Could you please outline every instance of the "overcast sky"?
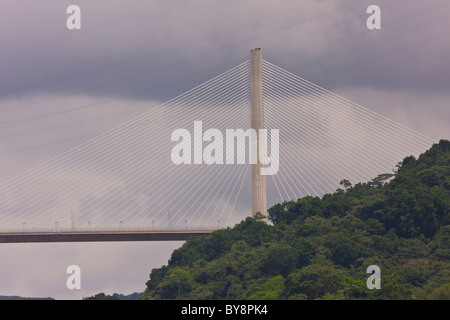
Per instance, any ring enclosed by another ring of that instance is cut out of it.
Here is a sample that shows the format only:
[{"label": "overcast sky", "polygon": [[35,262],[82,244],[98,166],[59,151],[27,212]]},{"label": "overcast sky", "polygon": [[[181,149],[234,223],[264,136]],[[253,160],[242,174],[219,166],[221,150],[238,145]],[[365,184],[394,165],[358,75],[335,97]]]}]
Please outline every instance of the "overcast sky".
[{"label": "overcast sky", "polygon": [[[449,139],[450,99],[450,44],[448,40],[450,29],[450,2],[441,0],[315,1],[207,0],[138,0],[56,1],[42,0],[32,5],[25,0],[2,0],[0,11],[0,179],[6,181],[128,120],[142,112],[182,93],[247,60],[251,49],[261,47],[266,60],[437,141],[442,138]],[[75,299],[101,292],[126,294],[144,290],[151,269],[166,264],[172,250],[180,246],[181,242],[161,243],[45,244],[0,244],[0,295],[44,296]],[[82,269],[82,290],[68,290],[65,286],[66,266],[77,263]],[[371,3],[381,6],[381,30],[368,30],[366,9]],[[81,9],[81,30],[67,30],[67,6],[77,4]]]}]

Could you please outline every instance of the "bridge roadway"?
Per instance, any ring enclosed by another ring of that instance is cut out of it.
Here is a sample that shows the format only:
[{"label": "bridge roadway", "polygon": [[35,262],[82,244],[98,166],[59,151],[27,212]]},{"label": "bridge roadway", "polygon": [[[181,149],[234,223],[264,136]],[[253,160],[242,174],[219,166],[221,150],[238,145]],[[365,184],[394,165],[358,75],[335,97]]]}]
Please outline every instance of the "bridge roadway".
[{"label": "bridge roadway", "polygon": [[0,233],[0,243],[26,243],[49,242],[100,242],[123,241],[185,241],[191,237],[209,234],[214,230],[179,230],[177,231],[113,231],[77,232],[27,232],[5,233]]}]

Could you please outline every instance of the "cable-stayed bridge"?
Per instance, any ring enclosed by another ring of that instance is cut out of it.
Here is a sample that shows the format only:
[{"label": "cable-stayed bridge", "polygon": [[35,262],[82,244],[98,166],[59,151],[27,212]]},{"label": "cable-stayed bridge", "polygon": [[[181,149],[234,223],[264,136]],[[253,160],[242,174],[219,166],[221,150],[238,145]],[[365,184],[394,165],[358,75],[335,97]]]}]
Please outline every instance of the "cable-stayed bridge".
[{"label": "cable-stayed bridge", "polygon": [[[160,105],[152,107],[137,117],[58,156],[14,178],[0,183],[0,242],[105,241],[184,240],[191,236],[208,233],[213,230],[231,226],[252,214],[252,202],[256,182],[251,170],[256,167],[248,161],[239,164],[240,156],[249,160],[250,142],[243,148],[233,148],[233,165],[226,161],[228,154],[225,132],[230,129],[248,129],[254,126],[254,72],[251,59]],[[264,202],[268,206],[309,195],[320,197],[337,189],[341,180],[346,179],[353,183],[369,181],[382,173],[390,173],[405,156],[418,155],[432,146],[433,140],[266,61],[261,59],[259,77],[263,110],[260,114],[265,130],[279,130],[279,162],[276,174],[264,176]],[[190,132],[192,147],[188,155],[184,152],[180,155],[193,160],[189,163],[175,164],[171,156],[178,142],[171,139],[175,130]],[[218,136],[207,139],[205,134],[209,128],[224,135],[223,141],[217,141]],[[203,157],[207,153],[217,160],[222,157],[222,163],[208,164]],[[203,127],[199,133],[195,124],[200,122]],[[201,136],[201,142],[194,142],[196,134]],[[267,150],[274,143],[267,138]]]}]

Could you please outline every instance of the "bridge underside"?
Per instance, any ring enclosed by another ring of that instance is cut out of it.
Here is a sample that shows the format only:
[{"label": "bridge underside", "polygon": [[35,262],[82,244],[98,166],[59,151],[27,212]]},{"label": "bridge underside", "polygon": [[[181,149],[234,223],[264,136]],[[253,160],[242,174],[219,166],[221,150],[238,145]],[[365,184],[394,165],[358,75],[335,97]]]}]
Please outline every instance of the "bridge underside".
[{"label": "bridge underside", "polygon": [[94,242],[129,241],[185,241],[192,237],[210,234],[212,230],[204,230],[200,231],[189,231],[151,232],[105,232],[65,233],[52,232],[46,233],[8,233],[0,234],[0,243],[22,243],[57,242]]}]

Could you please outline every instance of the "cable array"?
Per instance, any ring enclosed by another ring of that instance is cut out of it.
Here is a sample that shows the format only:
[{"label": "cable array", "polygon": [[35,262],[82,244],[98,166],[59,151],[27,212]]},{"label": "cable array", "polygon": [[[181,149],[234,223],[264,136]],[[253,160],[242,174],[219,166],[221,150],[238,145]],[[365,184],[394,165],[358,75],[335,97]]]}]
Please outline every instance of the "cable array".
[{"label": "cable array", "polygon": [[[149,107],[147,111],[117,127],[82,144],[0,185],[0,232],[42,230],[142,230],[208,229],[229,226],[249,215],[251,202],[250,164],[174,164],[171,160],[171,150],[178,143],[170,140],[175,129],[186,129],[193,135],[194,121],[202,121],[203,131],[213,128],[225,133],[226,129],[248,129],[250,124],[250,64],[246,61],[210,80],[160,105]],[[335,191],[343,178],[355,183],[371,180],[381,173],[391,172],[395,165],[406,156],[419,154],[431,146],[432,140],[270,63],[263,60],[263,80],[265,123],[267,129],[280,129],[280,168],[277,174],[267,177],[268,207],[276,203],[309,195],[318,196]],[[197,145],[192,144],[192,154],[203,151],[208,142]],[[244,152],[248,154],[248,147],[244,150],[237,150],[235,160]]]},{"label": "cable array", "polygon": [[[139,116],[51,160],[0,185],[0,229],[31,230],[43,229],[50,230],[127,228],[165,229],[182,228],[210,228],[229,223],[244,180],[247,176],[248,166],[210,165],[174,165],[170,158],[171,150],[177,142],[170,141],[173,130],[184,128],[192,132],[194,121],[202,120],[205,129],[216,128],[225,132],[225,128],[248,128],[249,118],[249,64],[245,62],[230,70],[161,105],[153,107]],[[200,151],[201,146],[197,146],[192,152]]]},{"label": "cable array", "polygon": [[265,128],[280,128],[280,169],[278,174],[271,177],[278,196],[270,195],[275,203],[287,199],[294,199],[306,195],[321,196],[337,189],[341,180],[346,179],[353,183],[370,181],[379,174],[392,172],[398,162],[408,155],[416,156],[428,149],[432,145],[433,140],[308,81],[268,62],[263,60],[263,86],[265,110]]}]

